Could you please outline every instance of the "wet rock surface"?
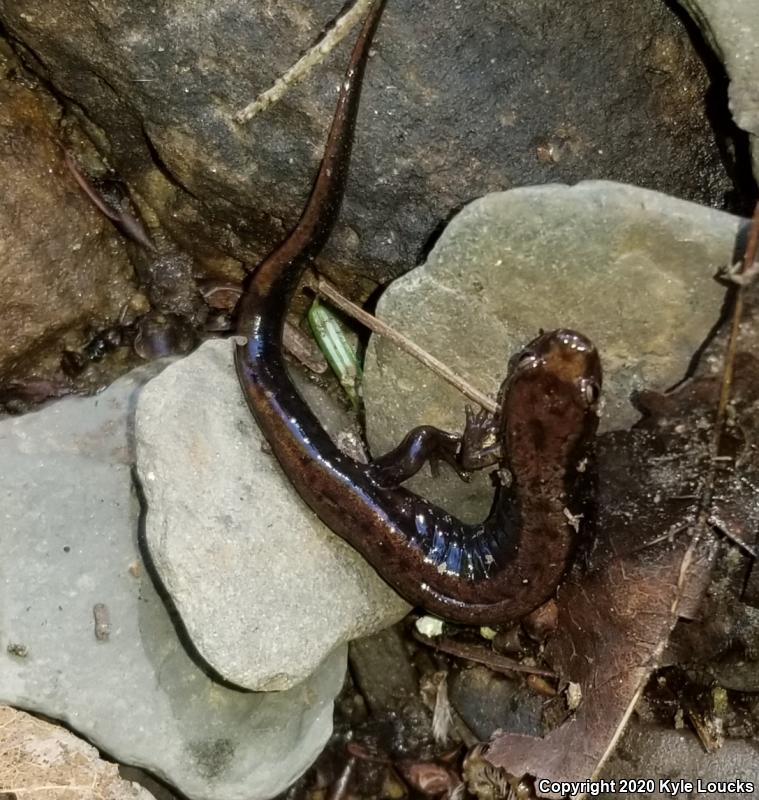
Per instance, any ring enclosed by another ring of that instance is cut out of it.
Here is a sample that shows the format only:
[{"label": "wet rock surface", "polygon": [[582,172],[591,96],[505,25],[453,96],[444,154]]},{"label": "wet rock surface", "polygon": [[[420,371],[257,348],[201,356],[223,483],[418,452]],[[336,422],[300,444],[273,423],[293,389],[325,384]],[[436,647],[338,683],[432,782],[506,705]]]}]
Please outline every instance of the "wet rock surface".
[{"label": "wet rock surface", "polygon": [[[393,0],[387,7],[367,77],[348,194],[338,229],[325,254],[324,263],[348,265],[351,272],[385,280],[414,264],[443,219],[473,197],[519,185],[601,178],[630,182],[708,204],[729,204],[732,188],[702,104],[709,80],[681,22],[662,0],[559,2],[494,4],[484,0],[455,4],[443,14],[433,0]],[[0,17],[14,45],[63,98],[72,98],[71,112],[81,119],[104,155],[133,189],[148,223],[163,227],[198,258],[198,270],[214,276],[241,277],[240,262],[258,259],[297,219],[319,159],[354,32],[296,88],[245,126],[236,124],[233,116],[284,73],[339,14],[343,1],[259,3],[199,0],[176,5],[129,6],[110,0],[93,6],[85,0],[59,2],[53,14],[45,0],[0,1]],[[424,44],[434,31],[435,48]]]},{"label": "wet rock surface", "polygon": [[153,795],[136,784],[120,778],[117,765],[101,760],[95,749],[63,728],[8,707],[0,707],[0,792],[4,798],[31,797],[37,800],[115,800],[153,800]]},{"label": "wet rock surface", "polygon": [[[558,185],[524,188],[487,196],[469,205],[451,222],[425,264],[392,284],[379,301],[378,315],[494,397],[507,369],[508,359],[543,329],[572,328],[587,334],[600,350],[604,370],[604,407],[600,430],[629,427],[639,416],[628,400],[632,390],[646,388],[663,390],[683,379],[693,357],[720,316],[726,290],[713,278],[720,268],[732,263],[740,222],[739,218],[635,187],[603,182],[584,182],[572,188]],[[428,424],[459,432],[464,424],[464,397],[388,342],[374,336],[368,348],[364,387],[368,440],[375,455],[391,450],[415,425]],[[478,476],[466,485],[446,472],[445,481],[417,475],[410,484],[465,517],[483,518],[493,497],[488,476]]]},{"label": "wet rock surface", "polygon": [[81,193],[64,163],[63,152],[56,142],[63,110],[16,68],[15,60],[0,51],[0,197],[0,296],[3,302],[0,317],[0,391],[13,380],[61,379],[59,363],[62,350],[85,343],[87,326],[107,325],[117,320],[123,306],[135,292],[132,269],[119,236]]},{"label": "wet rock surface", "polygon": [[131,477],[133,458],[131,420],[138,389],[161,365],[154,365],[123,377],[99,397],[64,399],[34,414],[0,422],[1,477],[0,574],[0,700],[62,721],[121,762],[141,767],[170,783],[192,800],[234,800],[272,797],[289,785],[317,756],[332,731],[332,702],[341,686],[345,670],[345,648],[336,648],[310,677],[288,692],[255,694],[237,691],[210,678],[164,605],[143,562],[137,536],[140,508]]},{"label": "wet rock surface", "polygon": [[751,0],[681,0],[682,5],[690,14],[701,30],[706,40],[722,62],[730,80],[728,92],[730,110],[738,127],[749,134],[753,156],[754,179],[759,179],[759,151],[757,141],[759,134],[759,94],[756,88],[759,83],[759,27],[756,4]]},{"label": "wet rock surface", "polygon": [[[146,543],[160,578],[173,600],[189,636],[206,662],[229,682],[252,690],[280,690],[302,682],[335,647],[356,637],[368,635],[396,621],[408,612],[408,607],[353,549],[329,531],[300,499],[270,453],[244,401],[233,366],[231,342],[207,342],[189,357],[169,367],[140,393],[136,427],[138,470],[147,502]],[[331,435],[353,429],[350,418],[301,380],[303,394],[320,412]]]},{"label": "wet rock surface", "polygon": [[545,699],[528,689],[519,677],[508,678],[496,674],[484,667],[474,665],[458,672],[451,681],[449,696],[452,704],[471,730],[480,741],[488,741],[497,729],[517,733],[534,734],[540,732],[541,714]]},{"label": "wet rock surface", "polygon": [[[353,677],[360,689],[362,696],[373,713],[379,714],[391,712],[402,713],[404,707],[418,706],[418,677],[409,658],[407,645],[401,626],[394,626],[371,636],[352,641],[349,650],[349,661]],[[416,707],[414,713],[419,713]]]}]

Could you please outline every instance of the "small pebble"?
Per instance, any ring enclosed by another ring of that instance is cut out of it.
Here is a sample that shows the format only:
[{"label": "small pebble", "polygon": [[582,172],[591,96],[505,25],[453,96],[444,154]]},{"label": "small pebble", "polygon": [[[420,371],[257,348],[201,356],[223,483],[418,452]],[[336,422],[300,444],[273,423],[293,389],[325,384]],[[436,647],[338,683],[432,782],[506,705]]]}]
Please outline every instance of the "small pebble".
[{"label": "small pebble", "polygon": [[93,615],[95,623],[95,638],[99,641],[106,641],[109,639],[111,630],[109,609],[102,603],[98,603],[93,606]]}]

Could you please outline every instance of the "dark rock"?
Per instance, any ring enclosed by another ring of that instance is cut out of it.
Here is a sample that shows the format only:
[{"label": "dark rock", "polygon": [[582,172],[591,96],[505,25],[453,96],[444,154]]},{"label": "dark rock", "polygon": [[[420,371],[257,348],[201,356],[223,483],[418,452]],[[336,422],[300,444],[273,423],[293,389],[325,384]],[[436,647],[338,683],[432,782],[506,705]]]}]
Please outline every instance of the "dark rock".
[{"label": "dark rock", "polygon": [[[78,348],[87,341],[86,327],[91,323],[104,325],[118,320],[122,307],[135,292],[131,267],[119,235],[82,194],[65,165],[62,150],[56,143],[62,110],[52,99],[39,93],[17,68],[15,61],[0,50],[0,249],[0,293],[3,311],[0,315],[0,389],[19,381],[22,395],[48,396],[63,393],[55,383],[63,378],[58,373],[61,354],[66,347]],[[24,392],[22,388],[34,385],[36,390]]]},{"label": "dark rock", "polygon": [[370,709],[376,714],[384,714],[390,712],[400,712],[407,704],[418,701],[418,678],[409,657],[402,634],[396,625],[374,635],[354,640],[349,646],[349,658],[354,677]]},{"label": "dark rock", "polygon": [[500,676],[481,666],[461,670],[450,683],[450,698],[453,706],[472,731],[482,741],[487,741],[497,729],[517,733],[539,735],[541,731],[541,715],[544,699],[528,690],[521,681]]},{"label": "dark rock", "polygon": [[[518,185],[600,178],[630,182],[707,204],[724,205],[731,188],[703,107],[709,79],[681,23],[662,0],[543,2],[520,0],[506,5],[477,0],[442,8],[431,0],[392,0],[385,11],[367,78],[350,185],[340,225],[325,255],[325,263],[342,263],[377,280],[399,274],[415,261],[443,220],[470,198]],[[80,117],[103,154],[127,181],[149,227],[161,223],[198,261],[205,275],[240,278],[240,261],[259,258],[297,219],[319,158],[353,33],[281,101],[242,126],[233,116],[277,79],[339,14],[344,1],[259,3],[195,0],[178,4],[127,5],[110,0],[93,5],[85,0],[65,0],[52,11],[46,0],[0,0],[0,19],[25,57]]]},{"label": "dark rock", "polygon": [[371,714],[370,723],[363,727],[362,733],[370,743],[373,738],[379,747],[401,759],[429,756],[433,730],[433,715],[425,705],[420,695],[418,674],[410,659],[402,628],[396,625],[373,635],[354,640],[349,645],[349,662],[352,676]]}]

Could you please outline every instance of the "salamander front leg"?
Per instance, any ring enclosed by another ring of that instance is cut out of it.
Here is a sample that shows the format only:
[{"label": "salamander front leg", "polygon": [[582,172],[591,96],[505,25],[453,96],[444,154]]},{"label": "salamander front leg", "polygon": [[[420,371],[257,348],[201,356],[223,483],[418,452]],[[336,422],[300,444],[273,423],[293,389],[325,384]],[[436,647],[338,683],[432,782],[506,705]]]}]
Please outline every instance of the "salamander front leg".
[{"label": "salamander front leg", "polygon": [[461,441],[459,460],[460,467],[468,471],[474,471],[489,467],[499,463],[503,456],[501,440],[499,433],[500,424],[496,417],[484,410],[475,413],[470,406],[466,406],[466,425]]},{"label": "salamander front leg", "polygon": [[369,464],[369,474],[372,480],[386,488],[397,486],[415,474],[429,461],[434,475],[440,462],[445,462],[451,465],[463,480],[468,480],[468,474],[462,467],[458,457],[461,441],[459,436],[431,426],[420,426],[410,431],[397,447]]}]

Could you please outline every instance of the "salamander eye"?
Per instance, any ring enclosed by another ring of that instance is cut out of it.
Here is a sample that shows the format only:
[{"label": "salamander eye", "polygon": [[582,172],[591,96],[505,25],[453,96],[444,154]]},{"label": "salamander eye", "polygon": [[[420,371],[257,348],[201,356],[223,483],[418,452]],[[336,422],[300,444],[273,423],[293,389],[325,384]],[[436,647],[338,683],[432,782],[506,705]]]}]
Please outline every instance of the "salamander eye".
[{"label": "salamander eye", "polygon": [[519,354],[516,362],[517,366],[525,364],[535,359],[536,357],[534,353],[530,350],[526,350]]},{"label": "salamander eye", "polygon": [[595,405],[600,400],[600,388],[598,384],[590,380],[584,380],[582,387],[583,395],[585,400],[589,406]]},{"label": "salamander eye", "polygon": [[509,374],[520,371],[528,370],[533,366],[537,364],[539,359],[534,350],[528,348],[526,349],[514,354],[509,360],[508,366],[509,370]]}]

